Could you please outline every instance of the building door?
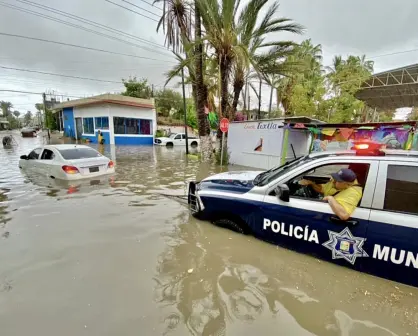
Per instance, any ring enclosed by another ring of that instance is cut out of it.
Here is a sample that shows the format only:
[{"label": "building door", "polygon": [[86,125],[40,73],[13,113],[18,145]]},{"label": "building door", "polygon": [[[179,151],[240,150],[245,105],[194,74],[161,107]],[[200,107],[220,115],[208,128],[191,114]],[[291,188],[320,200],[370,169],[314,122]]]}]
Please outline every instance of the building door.
[{"label": "building door", "polygon": [[82,121],[82,118],[75,118],[76,124],[76,135],[77,135],[76,137],[79,141],[82,137],[83,129]]}]

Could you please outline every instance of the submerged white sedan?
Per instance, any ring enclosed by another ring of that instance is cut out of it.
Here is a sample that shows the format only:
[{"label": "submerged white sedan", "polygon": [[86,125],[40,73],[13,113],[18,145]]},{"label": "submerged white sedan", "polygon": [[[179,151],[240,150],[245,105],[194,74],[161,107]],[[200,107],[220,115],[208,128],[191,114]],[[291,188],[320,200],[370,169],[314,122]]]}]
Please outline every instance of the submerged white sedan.
[{"label": "submerged white sedan", "polygon": [[78,180],[88,178],[93,178],[113,173],[115,172],[114,163],[108,158],[104,156],[94,149],[88,146],[82,145],[49,145],[42,147],[36,148],[27,155],[21,155],[19,163],[19,167],[29,173],[41,174],[55,179],[66,180]]}]

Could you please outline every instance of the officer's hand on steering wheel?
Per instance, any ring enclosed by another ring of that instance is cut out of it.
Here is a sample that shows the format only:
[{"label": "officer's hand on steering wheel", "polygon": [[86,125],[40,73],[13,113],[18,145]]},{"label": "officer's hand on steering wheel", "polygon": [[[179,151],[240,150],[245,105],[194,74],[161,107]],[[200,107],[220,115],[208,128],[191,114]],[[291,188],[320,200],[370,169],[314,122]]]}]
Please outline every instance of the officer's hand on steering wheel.
[{"label": "officer's hand on steering wheel", "polygon": [[302,179],[299,181],[299,185],[306,186],[312,185],[314,183],[311,181],[306,179]]}]

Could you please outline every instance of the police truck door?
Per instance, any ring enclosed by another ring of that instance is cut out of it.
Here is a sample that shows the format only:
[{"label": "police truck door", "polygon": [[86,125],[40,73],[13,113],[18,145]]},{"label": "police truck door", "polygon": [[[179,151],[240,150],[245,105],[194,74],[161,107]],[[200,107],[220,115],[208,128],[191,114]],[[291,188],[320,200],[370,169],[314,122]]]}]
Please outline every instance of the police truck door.
[{"label": "police truck door", "polygon": [[[277,180],[271,187],[263,202],[260,221],[261,233],[262,238],[301,252],[314,255],[326,260],[354,268],[360,268],[362,259],[368,255],[363,248],[366,239],[367,227],[370,214],[370,210],[378,168],[378,162],[363,160],[346,160],[342,157],[331,158],[324,160],[317,160],[296,170],[290,174]],[[329,204],[322,200],[322,196],[309,187],[299,185],[300,179],[309,179],[321,184],[329,181],[331,173],[337,172],[342,168],[351,168],[355,166],[359,172],[359,184],[364,185],[362,200],[350,219],[346,221],[340,220],[333,212]],[[288,186],[290,195],[289,201],[282,201],[275,193],[275,188],[284,184]]]},{"label": "police truck door", "polygon": [[418,279],[417,275],[418,267],[418,163],[408,159],[410,161],[381,161],[379,167],[379,172],[367,236],[365,247],[370,257],[364,261],[365,270],[379,276],[388,278],[418,287]]}]

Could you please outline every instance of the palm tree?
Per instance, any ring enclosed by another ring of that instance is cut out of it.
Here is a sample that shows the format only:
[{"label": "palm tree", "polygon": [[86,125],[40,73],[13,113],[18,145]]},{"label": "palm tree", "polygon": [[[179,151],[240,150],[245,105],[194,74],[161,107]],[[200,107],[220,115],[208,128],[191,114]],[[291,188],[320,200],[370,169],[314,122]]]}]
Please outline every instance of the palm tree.
[{"label": "palm tree", "polygon": [[[187,66],[190,78],[193,78],[192,87],[193,95],[197,112],[199,134],[201,142],[202,161],[209,161],[212,154],[209,123],[205,113],[205,106],[207,99],[207,88],[204,81],[203,66],[204,62],[203,45],[201,38],[201,26],[199,9],[195,3],[194,14],[194,43],[192,43],[192,13],[193,11],[191,3],[185,0],[157,0],[153,2],[163,2],[163,13],[157,27],[157,32],[162,26],[166,36],[166,45],[173,50],[177,58],[183,66],[180,70]],[[186,56],[187,62],[178,54],[183,51]]]},{"label": "palm tree", "polygon": [[166,38],[165,42],[166,46],[176,52],[183,52],[186,44],[190,41],[192,24],[191,19],[191,8],[189,2],[185,0],[155,0],[154,3],[163,2],[163,13],[157,25],[157,33],[162,26]]},{"label": "palm tree", "polygon": [[10,111],[13,106],[11,102],[4,101],[0,101],[0,107],[2,111],[3,115],[3,117],[7,118],[9,116],[10,112]]},{"label": "palm tree", "polygon": [[250,65],[257,68],[255,52],[264,47],[271,47],[270,56],[278,58],[291,46],[291,42],[265,42],[265,37],[270,33],[287,31],[288,32],[301,33],[303,29],[300,25],[291,22],[285,18],[273,18],[278,9],[278,2],[274,2],[272,6],[268,9],[260,24],[257,24],[260,12],[269,0],[251,0],[238,15],[240,0],[196,0],[199,5],[202,16],[202,21],[206,32],[204,38],[214,50],[220,71],[221,101],[221,116],[228,116],[227,109],[229,96],[228,91],[229,79],[233,69],[235,74],[234,85],[234,98],[232,108],[235,112],[239,97],[245,81],[245,75],[248,71]]},{"label": "palm tree", "polygon": [[288,70],[285,76],[276,75],[270,76],[270,80],[266,81],[276,89],[277,99],[282,105],[286,115],[293,115],[296,111],[292,111],[291,104],[292,93],[296,85],[303,85],[306,89],[309,99],[313,99],[319,87],[322,86],[323,81],[321,64],[322,58],[322,48],[321,44],[313,45],[310,39],[309,39],[302,42],[299,46],[294,49],[294,53],[286,59],[283,65]]},{"label": "palm tree", "polygon": [[[248,50],[248,54],[244,54],[247,58],[236,58],[234,64],[234,74],[233,78],[234,98],[232,105],[232,115],[235,114],[238,101],[239,95],[244,85],[246,78],[250,73],[250,65],[258,73],[257,78],[263,77],[265,73],[264,65],[275,63],[275,75],[282,75],[290,70],[283,66],[283,61],[292,54],[295,43],[290,41],[277,41],[266,43],[264,41],[266,36],[272,32],[288,32],[300,34],[303,30],[302,26],[292,23],[290,19],[282,18],[274,19],[278,11],[279,6],[278,2],[273,3],[264,16],[259,25],[257,25],[258,15],[268,0],[262,1],[256,0],[250,2],[242,11],[236,24],[238,35],[238,43],[242,44],[245,49]],[[259,54],[266,47],[274,47],[266,53]]]}]

